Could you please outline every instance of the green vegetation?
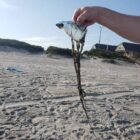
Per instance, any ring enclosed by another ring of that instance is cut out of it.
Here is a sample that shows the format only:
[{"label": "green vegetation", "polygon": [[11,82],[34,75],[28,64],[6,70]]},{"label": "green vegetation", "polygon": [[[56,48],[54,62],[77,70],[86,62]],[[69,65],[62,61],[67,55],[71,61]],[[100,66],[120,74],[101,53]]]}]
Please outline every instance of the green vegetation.
[{"label": "green vegetation", "polygon": [[44,53],[45,51],[43,50],[45,49],[40,46],[32,45],[31,45],[27,43],[16,40],[6,39],[0,39],[0,46],[6,46],[18,49],[22,49],[27,51],[31,53]]},{"label": "green vegetation", "polygon": [[114,64],[118,64],[116,60],[112,59],[103,59],[102,62],[104,62]]},{"label": "green vegetation", "polygon": [[46,54],[53,55],[60,55],[68,57],[72,57],[72,53],[71,49],[61,48],[56,47],[52,46],[48,47],[48,49],[46,50]]},{"label": "green vegetation", "polygon": [[123,55],[122,53],[114,52],[107,51],[99,49],[92,49],[88,51],[86,51],[82,54],[84,54],[91,57],[96,57],[110,59],[120,58],[124,56]]},{"label": "green vegetation", "polygon": [[124,57],[124,53],[122,52],[115,52],[107,51],[99,49],[92,49],[88,51],[86,51],[82,54],[89,56],[90,57],[95,57],[93,58],[97,57],[105,59],[102,61],[105,62],[113,64],[118,64],[116,60],[119,60],[131,63],[135,63],[136,62],[132,59],[125,56]]}]

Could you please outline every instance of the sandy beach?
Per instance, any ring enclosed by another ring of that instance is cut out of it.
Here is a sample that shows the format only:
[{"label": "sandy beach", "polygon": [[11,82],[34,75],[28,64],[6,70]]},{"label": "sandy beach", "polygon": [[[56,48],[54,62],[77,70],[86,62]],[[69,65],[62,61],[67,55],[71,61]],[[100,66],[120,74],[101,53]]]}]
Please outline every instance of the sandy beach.
[{"label": "sandy beach", "polygon": [[[57,57],[50,58],[45,55],[33,55],[24,53],[10,52],[11,53],[4,52],[0,52],[0,139],[5,140],[56,140],[140,140],[140,66],[135,64],[119,61],[118,64],[113,64],[102,62],[102,59],[90,59],[88,60],[84,59],[81,61],[82,85],[87,94],[85,101],[86,107],[90,120],[87,120],[80,101],[77,88],[76,76],[72,59]],[[9,67],[22,69],[21,73],[8,70]]]}]

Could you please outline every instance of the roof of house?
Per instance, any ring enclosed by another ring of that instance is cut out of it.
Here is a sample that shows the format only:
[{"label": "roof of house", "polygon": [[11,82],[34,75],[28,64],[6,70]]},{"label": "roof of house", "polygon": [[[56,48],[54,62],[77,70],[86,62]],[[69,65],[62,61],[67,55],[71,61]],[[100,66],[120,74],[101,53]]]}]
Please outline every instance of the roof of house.
[{"label": "roof of house", "polygon": [[97,44],[99,43],[95,44],[95,48],[97,49],[101,49],[110,51],[114,52],[116,50],[117,46],[113,45],[103,44]]},{"label": "roof of house", "polygon": [[140,45],[138,44],[130,43],[124,42],[122,43],[121,43],[124,47],[126,51],[131,51],[140,52]]}]

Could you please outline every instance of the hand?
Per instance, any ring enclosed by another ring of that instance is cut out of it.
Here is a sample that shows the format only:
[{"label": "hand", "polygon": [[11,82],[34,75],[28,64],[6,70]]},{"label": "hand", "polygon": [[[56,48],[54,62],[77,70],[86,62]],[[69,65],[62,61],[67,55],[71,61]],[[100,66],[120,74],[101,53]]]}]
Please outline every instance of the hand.
[{"label": "hand", "polygon": [[88,26],[93,24],[96,22],[108,28],[121,36],[134,42],[136,42],[140,44],[140,16],[128,15],[123,14],[103,7],[83,7],[85,8],[80,8],[75,11],[73,17],[73,21],[76,23],[81,24],[85,26]]},{"label": "hand", "polygon": [[97,7],[83,7],[85,8],[80,8],[75,11],[73,17],[74,18],[72,18],[75,23],[81,24],[85,26],[89,26],[93,24],[98,21],[99,15],[99,8]]}]

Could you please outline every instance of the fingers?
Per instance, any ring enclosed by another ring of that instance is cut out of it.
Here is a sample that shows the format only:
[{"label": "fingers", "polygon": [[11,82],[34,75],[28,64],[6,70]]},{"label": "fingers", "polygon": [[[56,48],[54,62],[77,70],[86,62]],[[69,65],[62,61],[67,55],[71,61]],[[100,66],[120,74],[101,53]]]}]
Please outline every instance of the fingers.
[{"label": "fingers", "polygon": [[86,11],[84,11],[77,19],[77,23],[78,23],[85,26],[86,27],[92,24],[91,23],[91,22]]},{"label": "fingers", "polygon": [[85,26],[89,26],[93,24],[98,21],[99,17],[99,7],[91,7],[87,6],[87,7],[80,8],[75,11],[73,17],[73,21],[76,23],[81,24]]},{"label": "fingers", "polygon": [[77,18],[81,15],[82,11],[80,7],[79,9],[76,10],[73,15],[72,20],[75,22],[77,22]]},{"label": "fingers", "polygon": [[86,8],[80,8],[75,11],[73,16],[72,19],[75,23],[81,24],[85,26],[87,26],[91,24],[89,22],[91,21],[89,21],[87,12]]},{"label": "fingers", "polygon": [[87,18],[86,16],[86,12],[84,12],[78,16],[77,21],[79,23],[84,24]]}]

